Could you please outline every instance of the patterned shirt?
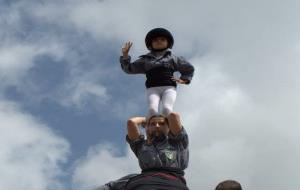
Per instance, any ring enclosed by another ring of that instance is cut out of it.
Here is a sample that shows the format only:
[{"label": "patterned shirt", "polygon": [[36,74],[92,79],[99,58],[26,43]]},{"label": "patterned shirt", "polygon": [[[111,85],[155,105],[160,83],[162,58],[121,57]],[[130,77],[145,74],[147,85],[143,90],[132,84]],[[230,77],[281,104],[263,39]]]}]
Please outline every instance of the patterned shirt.
[{"label": "patterned shirt", "polygon": [[172,168],[176,169],[183,170],[187,168],[189,159],[188,140],[188,136],[184,128],[182,128],[182,131],[176,136],[169,132],[169,135],[164,139],[160,141],[155,141],[152,143],[150,145],[142,134],[139,139],[131,141],[127,135],[126,139],[135,155],[137,156],[141,169],[144,170],[154,168]]}]

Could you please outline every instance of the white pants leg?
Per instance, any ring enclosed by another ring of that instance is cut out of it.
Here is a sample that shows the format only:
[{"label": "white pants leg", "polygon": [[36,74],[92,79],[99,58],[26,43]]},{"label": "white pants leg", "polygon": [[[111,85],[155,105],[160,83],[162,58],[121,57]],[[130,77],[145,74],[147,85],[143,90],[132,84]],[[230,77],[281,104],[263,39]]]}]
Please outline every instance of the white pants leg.
[{"label": "white pants leg", "polygon": [[176,88],[172,86],[168,86],[168,88],[166,88],[163,92],[161,100],[162,106],[162,111],[163,115],[168,116],[173,110],[173,108],[176,98],[177,95]]},{"label": "white pants leg", "polygon": [[176,99],[176,88],[172,86],[161,86],[159,87],[152,87],[147,89],[148,112],[148,117],[151,117],[152,115],[159,114],[159,104],[161,100],[162,108],[162,114],[164,114],[166,116],[171,112],[173,111],[173,106]]},{"label": "white pants leg", "polygon": [[148,118],[152,116],[153,115],[158,114],[160,98],[160,92],[159,87],[152,87],[147,89],[147,96],[148,108],[148,112],[147,116]]}]

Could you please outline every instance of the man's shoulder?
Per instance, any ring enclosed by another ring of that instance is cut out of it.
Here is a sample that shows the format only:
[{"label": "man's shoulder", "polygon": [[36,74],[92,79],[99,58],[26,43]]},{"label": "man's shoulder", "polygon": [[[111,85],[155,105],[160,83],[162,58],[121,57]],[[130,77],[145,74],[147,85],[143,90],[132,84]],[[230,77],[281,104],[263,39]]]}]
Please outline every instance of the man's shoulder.
[{"label": "man's shoulder", "polygon": [[184,128],[183,126],[181,130],[179,133],[175,135],[170,132],[169,135],[169,139],[170,143],[175,144],[179,144],[183,145],[184,148],[188,148],[189,140],[188,135],[185,129]]},{"label": "man's shoulder", "polygon": [[182,126],[180,132],[178,134],[174,134],[170,131],[168,135],[170,137],[174,137],[182,135],[186,135],[187,136],[188,135],[184,127],[185,126]]},{"label": "man's shoulder", "polygon": [[128,135],[126,135],[126,141],[131,145],[135,145],[143,143],[145,143],[145,136],[144,135],[140,135],[137,139],[130,139]]}]

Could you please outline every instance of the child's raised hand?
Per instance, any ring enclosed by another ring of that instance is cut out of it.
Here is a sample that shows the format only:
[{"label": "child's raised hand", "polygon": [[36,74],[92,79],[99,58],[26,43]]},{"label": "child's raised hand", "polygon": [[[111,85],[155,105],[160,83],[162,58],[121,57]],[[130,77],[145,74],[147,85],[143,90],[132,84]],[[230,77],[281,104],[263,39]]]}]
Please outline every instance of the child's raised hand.
[{"label": "child's raised hand", "polygon": [[122,48],[122,51],[123,57],[127,58],[128,56],[129,51],[133,43],[129,41],[130,42],[126,42]]},{"label": "child's raised hand", "polygon": [[178,79],[173,76],[171,79],[177,83],[181,84],[185,84],[188,82],[184,81],[186,80]]}]

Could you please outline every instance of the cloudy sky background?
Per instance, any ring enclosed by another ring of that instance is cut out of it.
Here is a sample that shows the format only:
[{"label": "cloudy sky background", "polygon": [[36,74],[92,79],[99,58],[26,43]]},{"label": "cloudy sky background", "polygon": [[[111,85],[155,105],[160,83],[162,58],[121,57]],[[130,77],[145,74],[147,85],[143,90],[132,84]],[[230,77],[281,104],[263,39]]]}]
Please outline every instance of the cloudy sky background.
[{"label": "cloudy sky background", "polygon": [[122,44],[128,40],[135,42],[130,54],[135,58],[146,52],[144,37],[149,30],[155,27],[165,27],[173,33],[175,40],[173,52],[186,57],[196,68],[194,79],[190,86],[179,86],[175,110],[181,114],[181,119],[190,136],[190,164],[185,173],[190,189],[213,189],[219,181],[231,178],[240,181],[245,189],[298,190],[300,172],[300,100],[300,63],[300,31],[299,14],[300,2],[291,0],[283,1],[266,0],[240,1],[236,0],[222,1],[191,1],[93,0],[26,0],[0,0],[0,185],[0,189],[19,190],[89,190],[127,174],[139,172],[138,162],[125,143],[125,125],[128,117],[146,114],[144,79],[142,75],[129,76],[121,71],[118,61]]}]

